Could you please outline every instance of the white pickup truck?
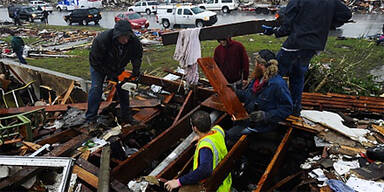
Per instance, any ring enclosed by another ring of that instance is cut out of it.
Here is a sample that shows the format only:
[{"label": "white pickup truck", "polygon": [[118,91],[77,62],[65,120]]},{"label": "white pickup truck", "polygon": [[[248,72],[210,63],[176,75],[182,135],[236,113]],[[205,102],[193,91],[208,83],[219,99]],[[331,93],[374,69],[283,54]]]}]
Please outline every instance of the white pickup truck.
[{"label": "white pickup truck", "polygon": [[204,0],[202,4],[198,4],[198,7],[209,10],[214,11],[220,11],[220,10],[224,13],[228,13],[231,11],[238,9],[239,5],[239,4],[238,0]]},{"label": "white pickup truck", "polygon": [[167,9],[163,11],[160,11],[156,17],[157,21],[157,23],[161,23],[162,24],[164,28],[169,28],[170,26],[179,25],[193,25],[197,27],[201,27],[208,26],[215,24],[217,21],[217,14],[214,12],[205,10],[195,6],[177,6],[179,7],[175,7]]}]

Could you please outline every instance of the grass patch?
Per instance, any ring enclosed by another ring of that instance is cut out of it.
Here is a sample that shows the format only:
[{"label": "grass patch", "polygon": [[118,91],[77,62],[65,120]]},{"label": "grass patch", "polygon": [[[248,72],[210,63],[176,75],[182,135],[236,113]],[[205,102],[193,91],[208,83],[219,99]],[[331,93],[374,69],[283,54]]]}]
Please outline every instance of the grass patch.
[{"label": "grass patch", "polygon": [[[354,84],[361,86],[358,90],[365,90],[356,94],[368,95],[373,92],[376,94],[378,89],[377,84],[371,83],[373,78],[368,72],[384,64],[384,48],[381,46],[376,46],[374,42],[362,39],[356,39],[338,40],[334,37],[329,37],[325,50],[311,60],[311,69],[309,74],[312,75],[306,85],[306,91],[313,91],[327,73],[330,73],[329,79],[332,79],[319,92],[328,92],[345,93],[345,87],[351,85],[354,87]],[[71,55],[76,55],[76,58],[53,58],[27,59],[29,64],[72,75],[81,77],[85,79],[90,79],[88,56],[90,49],[76,49],[65,53]],[[162,45],[145,46],[146,51],[143,56],[142,71],[146,73],[157,71],[154,75],[162,75],[162,68],[176,69],[178,65],[177,61],[173,60],[175,45],[161,46]],[[277,38],[270,36],[254,34],[232,38],[241,42],[245,47],[253,64],[253,53],[265,49],[269,49],[277,53],[280,49],[282,44],[286,38]],[[201,43],[203,57],[212,57],[218,42],[214,41],[205,41]],[[57,30],[64,29],[68,30],[85,29],[90,29],[94,27],[82,26],[51,26]],[[342,81],[348,81],[349,85],[339,83]],[[343,66],[338,66],[343,58],[344,59]],[[327,65],[330,69],[325,69],[323,65]],[[252,72],[253,66],[252,63],[250,69]],[[35,39],[31,39],[27,41],[35,41]],[[127,68],[131,69],[130,63]],[[102,30],[102,28],[97,29]]]},{"label": "grass patch", "polygon": [[54,25],[48,25],[36,23],[30,23],[32,24],[27,24],[23,26],[25,27],[32,28],[40,30],[46,29],[48,30],[67,31],[79,30],[96,31],[102,31],[106,29],[104,28],[103,28],[98,25],[87,26],[75,25],[62,26]]}]

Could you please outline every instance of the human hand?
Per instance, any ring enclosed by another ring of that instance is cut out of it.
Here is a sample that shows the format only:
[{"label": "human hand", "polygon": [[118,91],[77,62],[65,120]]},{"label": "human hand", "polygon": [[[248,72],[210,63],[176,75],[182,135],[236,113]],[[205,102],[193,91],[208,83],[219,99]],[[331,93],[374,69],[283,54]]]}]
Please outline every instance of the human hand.
[{"label": "human hand", "polygon": [[168,191],[172,191],[172,190],[177,188],[181,186],[181,185],[178,179],[175,179],[167,181],[164,185],[165,187]]},{"label": "human hand", "polygon": [[271,35],[274,34],[275,31],[273,27],[265,25],[262,25],[262,29],[264,29],[264,30],[263,34],[267,35]]},{"label": "human hand", "polygon": [[250,121],[253,122],[259,122],[264,120],[265,118],[265,112],[260,110],[256,111],[255,111],[250,114]]}]

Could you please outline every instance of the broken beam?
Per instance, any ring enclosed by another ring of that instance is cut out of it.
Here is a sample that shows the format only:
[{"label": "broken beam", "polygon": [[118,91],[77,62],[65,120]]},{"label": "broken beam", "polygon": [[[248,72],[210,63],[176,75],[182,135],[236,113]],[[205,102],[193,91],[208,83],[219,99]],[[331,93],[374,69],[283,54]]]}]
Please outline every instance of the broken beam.
[{"label": "broken beam", "polygon": [[231,149],[225,157],[217,166],[211,176],[206,179],[204,183],[202,183],[202,184],[206,191],[216,191],[230,172],[233,167],[235,166],[236,162],[241,156],[243,152],[247,149],[248,145],[248,135],[243,135],[236,143]]},{"label": "broken beam", "polygon": [[163,146],[171,146],[175,145],[180,138],[184,138],[191,132],[191,128],[189,122],[190,115],[191,115],[201,107],[198,106],[195,108],[181,119],[176,125],[170,127],[150,142],[144,146],[137,152],[117,166],[112,170],[112,176],[124,184],[127,184],[129,181],[137,176],[148,167],[151,165],[152,161],[158,158],[163,153],[167,150],[169,150],[168,147]]},{"label": "broken beam", "polygon": [[[0,109],[0,115],[11,114],[15,114],[27,112],[38,109],[44,108],[45,112],[51,112],[66,111],[69,107],[73,107],[77,108],[81,110],[86,110],[88,105],[87,103],[77,103],[73,104],[62,104],[47,106],[29,106],[17,108]],[[130,103],[130,107],[133,108],[147,108],[159,106],[161,104],[158,99],[148,99],[143,101],[139,100],[131,100]],[[101,102],[99,110],[101,110],[105,108],[111,104],[113,102]]]},{"label": "broken beam", "polygon": [[[213,26],[201,28],[199,36],[200,41],[209,40],[226,39],[229,37],[239,36],[249,34],[261,33],[265,30],[260,26],[264,25],[271,26],[276,26],[278,22],[274,21],[258,20],[254,20],[252,21],[248,21],[228,24],[222,25]],[[170,33],[165,33],[161,35],[162,37],[163,45],[176,44],[179,32],[172,32]]]},{"label": "broken beam", "polygon": [[285,150],[287,146],[287,144],[290,138],[291,132],[292,134],[293,129],[291,126],[287,131],[279,145],[272,159],[268,165],[264,173],[259,181],[257,185],[257,188],[252,192],[257,192],[264,191],[266,186],[267,186],[266,183],[269,178],[271,175],[271,173],[276,167],[277,162],[281,159],[281,155]]},{"label": "broken beam", "polygon": [[227,86],[228,82],[216,64],[213,58],[200,58],[197,60],[199,65],[202,69],[204,73],[217,93],[220,100],[224,105],[227,112],[231,115],[232,119],[236,121],[239,120],[243,120],[248,118],[248,114],[235,93],[232,88]]},{"label": "broken beam", "polygon": [[107,145],[103,147],[102,154],[101,153],[100,172],[99,177],[100,179],[98,183],[98,192],[109,192],[110,176],[110,155],[111,149],[110,145]]}]

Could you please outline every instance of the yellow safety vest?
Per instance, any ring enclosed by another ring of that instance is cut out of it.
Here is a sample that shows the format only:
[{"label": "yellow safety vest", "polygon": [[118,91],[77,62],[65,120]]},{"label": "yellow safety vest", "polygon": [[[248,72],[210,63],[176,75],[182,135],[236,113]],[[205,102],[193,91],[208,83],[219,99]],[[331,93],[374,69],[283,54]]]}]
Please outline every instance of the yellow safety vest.
[{"label": "yellow safety vest", "polygon": [[[212,170],[214,170],[221,160],[225,157],[228,152],[225,143],[225,133],[223,129],[218,125],[215,125],[207,136],[205,136],[199,140],[194,156],[193,170],[197,169],[198,165],[199,155],[199,151],[200,149],[205,147],[209,148],[212,152],[213,156],[213,166]],[[231,188],[232,180],[230,172],[223,182],[219,187],[216,192],[229,192]]]}]

